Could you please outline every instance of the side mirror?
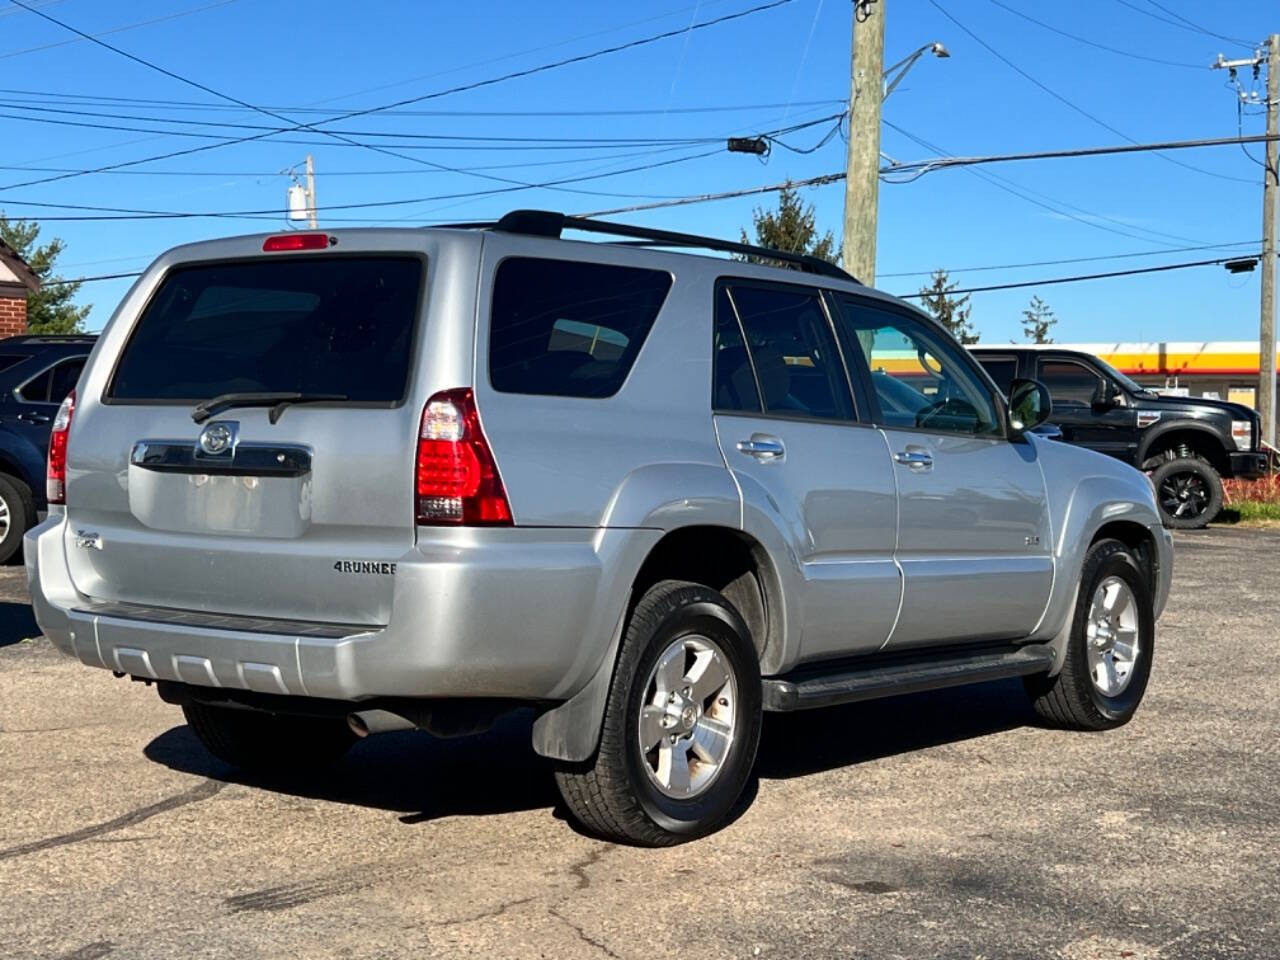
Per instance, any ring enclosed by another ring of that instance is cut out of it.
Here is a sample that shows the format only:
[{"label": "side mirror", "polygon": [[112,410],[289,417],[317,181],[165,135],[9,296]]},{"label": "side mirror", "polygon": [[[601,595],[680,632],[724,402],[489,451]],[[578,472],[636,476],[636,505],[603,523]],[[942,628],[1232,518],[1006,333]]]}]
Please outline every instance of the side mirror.
[{"label": "side mirror", "polygon": [[1008,425],[1013,435],[1021,435],[1044,423],[1051,414],[1052,402],[1048,389],[1039,381],[1031,379],[1015,379],[1011,384],[1009,394]]},{"label": "side mirror", "polygon": [[1030,431],[1040,438],[1050,440],[1062,440],[1063,436],[1063,432],[1058,425],[1046,422],[1036,427]]},{"label": "side mirror", "polygon": [[1106,409],[1111,409],[1119,405],[1124,394],[1118,388],[1108,380],[1104,378],[1099,380],[1091,402],[1095,408]]}]

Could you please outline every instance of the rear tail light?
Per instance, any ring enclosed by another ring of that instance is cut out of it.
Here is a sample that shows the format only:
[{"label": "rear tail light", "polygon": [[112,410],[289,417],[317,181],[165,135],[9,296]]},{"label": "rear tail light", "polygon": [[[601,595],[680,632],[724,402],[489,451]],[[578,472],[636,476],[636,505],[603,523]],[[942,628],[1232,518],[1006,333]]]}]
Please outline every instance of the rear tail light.
[{"label": "rear tail light", "polygon": [[429,525],[512,525],[512,514],[489,444],[483,434],[472,392],[469,387],[439,392],[429,400],[423,412],[417,450],[416,469],[417,523]]},{"label": "rear tail light", "polygon": [[324,233],[305,233],[299,232],[267,237],[262,246],[263,252],[278,252],[308,250],[325,249],[336,243],[336,239]]},{"label": "rear tail light", "polygon": [[46,488],[46,497],[49,504],[54,505],[65,504],[66,486],[66,468],[68,435],[75,407],[75,391],[73,390],[62,402],[53,421],[49,447]]}]

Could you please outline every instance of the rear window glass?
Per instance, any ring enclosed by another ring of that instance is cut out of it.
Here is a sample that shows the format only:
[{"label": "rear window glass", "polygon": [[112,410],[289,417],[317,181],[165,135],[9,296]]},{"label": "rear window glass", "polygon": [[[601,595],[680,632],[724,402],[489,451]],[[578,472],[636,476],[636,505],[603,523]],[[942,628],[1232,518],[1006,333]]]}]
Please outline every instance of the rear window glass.
[{"label": "rear window glass", "polygon": [[353,402],[396,404],[405,394],[424,263],[420,259],[403,257],[353,258],[313,257],[202,265],[175,269],[165,278],[134,329],[118,363],[109,396],[118,400],[166,400],[194,402],[233,392],[287,392],[341,394]]},{"label": "rear window glass", "polygon": [[671,275],[661,271],[581,262],[528,258],[510,258],[502,262],[496,271],[491,318],[489,357],[490,382],[496,390],[504,392],[598,398],[613,395],[621,387],[671,287]]}]

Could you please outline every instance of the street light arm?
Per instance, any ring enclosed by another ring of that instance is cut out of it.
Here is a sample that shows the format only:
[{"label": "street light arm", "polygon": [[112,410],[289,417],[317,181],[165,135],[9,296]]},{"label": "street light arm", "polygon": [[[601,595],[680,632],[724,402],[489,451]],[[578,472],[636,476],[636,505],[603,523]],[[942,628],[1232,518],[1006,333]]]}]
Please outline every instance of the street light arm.
[{"label": "street light arm", "polygon": [[883,71],[882,78],[884,89],[882,100],[888,97],[925,53],[930,52],[941,59],[951,56],[945,46],[938,41],[925,45]]}]

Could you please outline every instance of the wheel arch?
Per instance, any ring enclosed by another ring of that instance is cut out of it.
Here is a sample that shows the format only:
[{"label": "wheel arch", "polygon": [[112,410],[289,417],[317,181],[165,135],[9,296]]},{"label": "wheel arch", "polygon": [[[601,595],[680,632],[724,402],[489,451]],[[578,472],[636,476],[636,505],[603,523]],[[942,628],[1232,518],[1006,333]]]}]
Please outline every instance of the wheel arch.
[{"label": "wheel arch", "polygon": [[677,579],[705,584],[724,594],[741,616],[752,635],[759,657],[773,659],[784,635],[782,589],[777,570],[764,546],[755,538],[737,528],[714,523],[701,523],[669,529],[648,551],[630,582],[626,606],[616,623],[607,651],[591,680],[570,699],[542,713],[534,722],[533,747],[540,755],[571,762],[587,761],[598,745],[608,693],[616,667],[622,635],[634,606],[649,587],[662,580]]},{"label": "wheel arch", "polygon": [[1230,474],[1230,463],[1227,449],[1218,432],[1207,426],[1181,421],[1175,421],[1166,425],[1155,427],[1142,438],[1137,457],[1137,464],[1140,468],[1159,453],[1185,445],[1194,453],[1204,458],[1222,476]]}]

